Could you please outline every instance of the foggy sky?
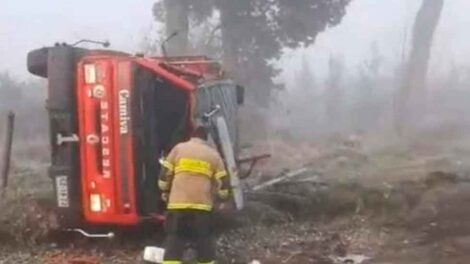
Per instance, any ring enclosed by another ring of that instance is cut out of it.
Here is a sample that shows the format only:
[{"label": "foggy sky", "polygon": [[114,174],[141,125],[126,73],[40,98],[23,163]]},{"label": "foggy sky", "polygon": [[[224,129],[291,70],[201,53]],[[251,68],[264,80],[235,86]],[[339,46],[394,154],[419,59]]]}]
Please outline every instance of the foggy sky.
[{"label": "foggy sky", "polygon": [[[0,71],[7,70],[22,78],[29,76],[25,68],[25,56],[29,50],[52,44],[58,41],[71,43],[82,38],[101,39],[111,40],[112,48],[133,52],[139,51],[144,37],[153,27],[151,10],[154,0],[84,0],[78,1],[56,0],[2,0],[0,7]],[[411,25],[421,0],[353,0],[341,25],[320,35],[315,46],[304,53],[296,52],[288,52],[283,61],[283,65],[297,64],[299,54],[307,54],[320,72],[324,66],[323,62],[330,53],[341,54],[350,66],[360,63],[369,53],[371,43],[375,41],[385,56],[391,59],[398,59],[406,36],[409,43]],[[470,0],[447,0],[442,19],[438,30],[432,65],[436,67],[451,62],[470,65],[470,15]]]},{"label": "foggy sky", "polygon": [[25,56],[29,50],[53,44],[58,41],[72,43],[83,38],[102,40],[106,39],[110,41],[113,49],[121,49],[127,51],[137,51],[143,38],[152,25],[152,10],[153,1],[149,0],[82,0],[78,1],[60,0],[0,0],[0,71],[7,69],[21,76],[28,76],[25,66]]},{"label": "foggy sky", "polygon": [[[415,16],[423,0],[353,0],[341,24],[319,35],[314,46],[305,51],[290,52],[285,57],[285,62],[294,64],[293,71],[287,72],[292,74],[300,63],[298,63],[303,56],[307,55],[315,71],[321,75],[327,71],[327,59],[332,54],[343,57],[350,70],[357,70],[357,66],[361,65],[369,57],[372,43],[376,42],[381,54],[384,58],[388,68],[384,69],[391,71],[401,59],[403,50],[407,51],[411,42],[411,37]],[[468,13],[470,9],[470,0],[446,0],[443,12],[435,37],[430,67],[431,72],[440,72],[448,70],[451,63],[460,66],[470,67],[470,17]]]}]

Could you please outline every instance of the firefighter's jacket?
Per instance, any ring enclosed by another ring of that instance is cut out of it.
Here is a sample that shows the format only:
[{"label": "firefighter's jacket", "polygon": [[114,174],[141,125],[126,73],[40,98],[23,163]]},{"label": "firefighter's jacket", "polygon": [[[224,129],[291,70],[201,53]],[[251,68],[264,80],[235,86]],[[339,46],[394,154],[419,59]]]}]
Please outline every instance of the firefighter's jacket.
[{"label": "firefighter's jacket", "polygon": [[210,211],[212,210],[214,199],[216,195],[223,199],[229,198],[229,178],[223,162],[218,152],[208,145],[204,140],[197,138],[193,138],[186,142],[176,145],[165,159],[159,161],[165,170],[166,168],[166,173],[161,174],[159,181],[159,188],[164,192],[169,192],[167,209],[172,210],[188,209]]}]

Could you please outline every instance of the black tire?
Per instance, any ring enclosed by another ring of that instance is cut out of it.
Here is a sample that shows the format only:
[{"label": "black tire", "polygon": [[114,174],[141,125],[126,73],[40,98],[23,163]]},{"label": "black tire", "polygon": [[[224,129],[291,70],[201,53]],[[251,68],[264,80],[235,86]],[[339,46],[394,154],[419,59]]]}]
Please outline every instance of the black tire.
[{"label": "black tire", "polygon": [[42,49],[37,49],[32,51],[27,54],[27,67],[29,72],[35,75],[45,78],[49,77],[48,76],[47,64],[48,60],[49,48],[40,48]]}]

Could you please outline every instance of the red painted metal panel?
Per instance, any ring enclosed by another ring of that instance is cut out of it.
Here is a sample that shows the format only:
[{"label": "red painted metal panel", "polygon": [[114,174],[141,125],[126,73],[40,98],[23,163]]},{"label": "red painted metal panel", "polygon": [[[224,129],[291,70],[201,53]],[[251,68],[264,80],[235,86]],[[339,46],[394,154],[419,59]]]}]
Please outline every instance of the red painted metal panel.
[{"label": "red painted metal panel", "polygon": [[[105,58],[101,57],[89,57],[82,60],[77,66],[77,98],[81,161],[80,159],[82,189],[83,211],[85,220],[90,223],[129,225],[137,224],[139,220],[136,209],[132,144],[132,127],[130,123],[131,95],[131,61],[116,57]],[[86,81],[85,67],[92,67],[86,65],[94,65],[95,71],[91,80]],[[91,202],[92,196],[100,198],[99,204]]]},{"label": "red painted metal panel", "polygon": [[159,65],[160,63],[158,60],[142,58],[135,58],[136,63],[152,71],[167,81],[172,84],[177,88],[189,91],[194,91],[196,88],[196,86],[190,82],[187,81],[183,79],[178,76],[173,74],[165,69]]},{"label": "red painted metal panel", "polygon": [[[192,92],[196,89],[196,85],[188,81],[160,66],[162,62],[157,59],[149,59],[126,56],[98,55],[89,55],[81,60],[77,66],[77,98],[80,146],[80,159],[83,208],[83,214],[86,222],[93,224],[136,225],[139,221],[135,189],[135,177],[132,122],[131,116],[133,89],[133,78],[131,69],[133,65],[146,68],[178,89],[187,90],[188,102],[188,111],[193,110],[194,100]],[[98,206],[91,203],[91,196],[102,198]],[[96,68],[94,74],[89,71],[92,67]],[[192,121],[188,120],[191,131],[192,129]],[[85,67],[89,67],[87,75]]]}]

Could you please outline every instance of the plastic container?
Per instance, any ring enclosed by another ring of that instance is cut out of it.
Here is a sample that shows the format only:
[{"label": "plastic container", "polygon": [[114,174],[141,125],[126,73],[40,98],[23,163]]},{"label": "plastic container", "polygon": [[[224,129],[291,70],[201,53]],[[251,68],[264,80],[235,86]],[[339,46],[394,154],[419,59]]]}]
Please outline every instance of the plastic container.
[{"label": "plastic container", "polygon": [[144,249],[143,259],[148,262],[155,263],[163,263],[164,254],[165,250],[163,248],[148,246]]}]

